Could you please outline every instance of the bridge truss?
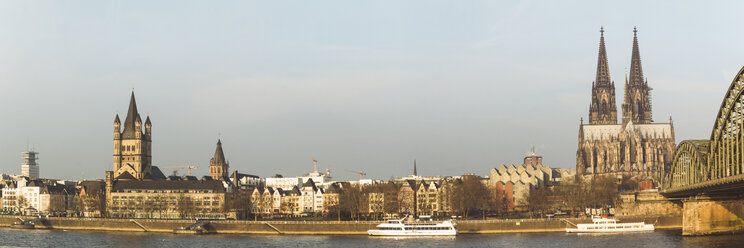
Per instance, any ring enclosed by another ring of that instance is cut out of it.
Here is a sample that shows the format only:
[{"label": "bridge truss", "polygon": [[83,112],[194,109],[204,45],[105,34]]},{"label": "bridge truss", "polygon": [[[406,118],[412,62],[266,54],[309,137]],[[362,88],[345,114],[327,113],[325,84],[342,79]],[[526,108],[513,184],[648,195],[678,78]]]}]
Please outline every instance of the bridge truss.
[{"label": "bridge truss", "polygon": [[669,174],[663,184],[662,194],[670,196],[684,196],[719,191],[723,191],[744,186],[744,97],[744,66],[736,75],[729,88],[724,98],[714,123],[713,129],[709,140],[684,140],[678,146],[673,157],[673,163]]}]

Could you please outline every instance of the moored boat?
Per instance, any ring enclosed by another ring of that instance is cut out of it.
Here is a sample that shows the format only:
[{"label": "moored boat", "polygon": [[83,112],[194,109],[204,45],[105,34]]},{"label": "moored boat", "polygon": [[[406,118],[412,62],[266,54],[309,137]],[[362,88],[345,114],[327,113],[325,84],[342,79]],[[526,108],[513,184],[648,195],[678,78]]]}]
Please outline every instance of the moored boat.
[{"label": "moored boat", "polygon": [[566,232],[571,233],[610,233],[629,232],[654,231],[654,224],[645,224],[645,222],[625,223],[617,223],[617,221],[613,219],[605,218],[607,217],[598,218],[592,217],[593,224],[577,224],[575,228],[566,228]]},{"label": "moored boat", "polygon": [[444,221],[440,223],[404,223],[402,218],[401,220],[388,220],[388,222],[377,225],[375,229],[368,230],[368,234],[372,236],[453,236],[457,235],[457,230],[451,221]]}]

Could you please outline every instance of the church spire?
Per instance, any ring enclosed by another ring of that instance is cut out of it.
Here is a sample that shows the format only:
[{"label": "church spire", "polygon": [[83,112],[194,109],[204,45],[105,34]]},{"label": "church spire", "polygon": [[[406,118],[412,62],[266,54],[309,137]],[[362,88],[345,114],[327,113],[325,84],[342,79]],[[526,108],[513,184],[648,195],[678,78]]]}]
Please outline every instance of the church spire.
[{"label": "church spire", "polygon": [[632,122],[638,124],[647,124],[652,122],[650,88],[644,78],[641,62],[637,34],[638,30],[634,26],[634,34],[630,69],[629,76],[626,81],[624,93],[624,98],[622,106],[623,115],[622,120],[623,125],[629,122]]},{"label": "church spire", "polygon": [[634,86],[637,85],[643,85],[644,81],[640,55],[637,34],[637,30],[634,26],[634,34],[632,52],[630,72],[629,84]]},{"label": "church spire", "polygon": [[218,139],[216,149],[213,157],[210,161],[210,176],[214,179],[222,178],[223,177],[228,176],[229,170],[229,165],[225,158],[222,146],[221,139]]},{"label": "church spire", "polygon": [[224,154],[222,147],[221,141],[222,140],[218,139],[217,145],[213,158],[215,161],[216,162],[221,164],[225,164],[226,162]]},{"label": "church spire", "polygon": [[134,91],[132,91],[130,98],[129,108],[127,112],[123,126],[123,134],[124,138],[130,138],[135,136],[135,124],[139,116],[135,99]]},{"label": "church spire", "polygon": [[416,159],[414,159],[413,174],[415,176],[417,176],[417,170],[416,163]]},{"label": "church spire", "polygon": [[602,86],[609,85],[611,82],[607,57],[604,39],[604,30],[601,26],[600,31],[601,35],[600,42],[598,58],[597,67],[596,78],[595,85]]},{"label": "church spire", "polygon": [[615,91],[614,84],[611,80],[610,76],[606,49],[604,39],[604,28],[600,27],[600,35],[601,33],[598,57],[596,78],[592,85],[592,97],[590,105],[589,120],[589,124],[597,124],[604,125],[617,123],[617,110],[615,100]]}]

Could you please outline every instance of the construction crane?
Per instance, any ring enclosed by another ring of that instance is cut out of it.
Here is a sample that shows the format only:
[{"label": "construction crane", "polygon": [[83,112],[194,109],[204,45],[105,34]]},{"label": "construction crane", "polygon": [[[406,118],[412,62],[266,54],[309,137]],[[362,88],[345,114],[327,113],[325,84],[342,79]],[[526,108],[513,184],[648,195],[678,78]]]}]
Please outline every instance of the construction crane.
[{"label": "construction crane", "polygon": [[[162,168],[182,169],[187,169],[187,175],[190,176],[191,176],[191,169],[195,169],[199,167],[198,166],[192,165],[187,165],[183,166],[167,166]],[[174,176],[176,175],[176,171],[175,169],[173,174]]]},{"label": "construction crane", "polygon": [[358,174],[360,178],[359,180],[361,181],[363,176],[367,174],[366,173],[362,171],[356,171],[345,169],[345,171],[353,173]]}]

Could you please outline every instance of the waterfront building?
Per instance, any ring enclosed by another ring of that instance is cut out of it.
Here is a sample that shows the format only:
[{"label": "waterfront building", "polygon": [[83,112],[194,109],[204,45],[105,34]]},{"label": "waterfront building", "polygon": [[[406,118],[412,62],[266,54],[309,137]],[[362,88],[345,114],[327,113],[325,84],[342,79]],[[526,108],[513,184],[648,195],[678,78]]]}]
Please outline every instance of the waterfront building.
[{"label": "waterfront building", "polygon": [[2,189],[2,208],[3,212],[18,212],[19,208],[17,200],[17,181],[7,181]]},{"label": "waterfront building", "polygon": [[22,175],[23,176],[31,178],[39,178],[39,167],[36,161],[38,158],[38,152],[32,151],[26,151],[21,154],[23,154],[24,162],[21,167]]},{"label": "waterfront building", "polygon": [[338,211],[339,205],[339,197],[342,191],[342,184],[338,183],[332,183],[329,187],[323,194],[323,213],[329,213],[332,211]]},{"label": "waterfront building", "polygon": [[226,161],[224,153],[222,148],[222,144],[220,139],[218,139],[217,146],[213,158],[209,161],[210,167],[209,165],[210,176],[214,179],[219,179],[228,176],[229,172],[229,163]]},{"label": "waterfront building", "polygon": [[533,146],[531,153],[523,159],[524,164],[516,165],[501,165],[497,168],[492,168],[489,172],[489,177],[486,184],[496,191],[501,192],[502,200],[505,203],[507,211],[516,208],[524,207],[527,197],[529,196],[530,190],[555,185],[559,183],[563,178],[574,177],[573,170],[559,169],[554,169],[548,166],[542,164],[543,160],[542,156],[536,154]]},{"label": "waterfront building", "polygon": [[417,185],[416,181],[412,180],[408,180],[403,182],[398,190],[399,212],[403,215],[409,214],[416,215],[416,193]]},{"label": "waterfront building", "polygon": [[129,108],[123,126],[117,113],[114,122],[114,137],[113,146],[114,144],[113,166],[114,178],[119,179],[151,179],[153,175],[152,173],[151,142],[151,122],[148,115],[143,125],[142,120],[138,112],[133,90],[130,99]]},{"label": "waterfront building", "polygon": [[103,217],[103,214],[106,208],[105,187],[105,182],[97,180],[95,181],[84,181],[80,183],[80,189],[78,195],[80,214],[84,217]]},{"label": "waterfront building", "polygon": [[302,214],[301,199],[302,194],[296,185],[289,190],[281,192],[284,194],[281,198],[281,204],[280,211],[282,215],[287,216],[297,216]]},{"label": "waterfront building", "polygon": [[44,215],[51,215],[56,216],[61,214],[67,212],[68,208],[68,200],[71,200],[72,196],[74,196],[74,188],[69,188],[63,185],[56,184],[54,185],[44,185],[39,193],[39,206],[38,210],[39,214]]},{"label": "waterfront building", "polygon": [[427,183],[425,181],[421,181],[418,185],[415,196],[417,213],[419,215],[423,215],[434,216],[440,211],[439,206],[438,192],[439,190],[439,184],[435,182]]},{"label": "waterfront building", "polygon": [[323,189],[316,186],[313,180],[309,178],[309,180],[305,182],[300,190],[302,195],[301,201],[300,202],[302,211],[305,213],[318,213],[322,212],[323,208]]},{"label": "waterfront building", "polygon": [[617,120],[614,82],[611,81],[603,33],[603,28],[601,32],[596,79],[592,85],[592,98],[589,110],[589,123],[585,125],[582,118],[579,128],[578,148],[576,155],[576,168],[577,174],[582,176],[595,175],[606,175],[628,177],[640,175],[650,177],[657,181],[661,179],[670,167],[675,147],[673,123],[670,116],[670,123],[654,123],[652,119],[651,98],[650,92],[651,88],[643,74],[637,36],[637,31],[634,27],[634,34],[630,70],[630,75],[626,75],[624,87],[624,97],[622,105],[622,118],[619,124]]},{"label": "waterfront building", "polygon": [[189,218],[200,218],[205,219],[224,218],[226,214],[226,191],[221,181],[215,180],[127,180],[115,179],[112,171],[106,171],[106,186],[107,198],[106,207],[108,216],[118,218],[164,218],[168,219]]},{"label": "waterfront building", "polygon": [[252,214],[258,214],[264,216],[269,215],[280,214],[282,199],[283,190],[277,188],[267,187],[256,187],[253,191],[251,196]]},{"label": "waterfront building", "polygon": [[241,189],[245,189],[249,190],[253,189],[257,187],[267,187],[278,188],[272,186],[266,185],[265,181],[266,180],[255,175],[240,173],[239,174],[237,170],[229,177],[233,179],[231,183],[226,177],[222,177],[222,180],[227,184],[232,183],[236,188]]},{"label": "waterfront building", "polygon": [[265,178],[265,185],[268,187],[281,188],[285,190],[290,190],[294,187],[300,185],[300,179],[296,177],[287,177],[289,178],[281,177],[277,177],[280,175],[278,175],[274,177]]},{"label": "waterfront building", "polygon": [[457,182],[461,182],[460,179],[447,178],[447,179],[441,181],[438,192],[437,191],[438,196],[437,196],[439,207],[439,211],[442,216],[447,216],[455,211],[452,204],[453,200],[453,195],[452,193]]},{"label": "waterfront building", "polygon": [[369,214],[376,215],[383,214],[384,212],[385,197],[383,192],[370,192],[366,194],[368,195],[367,200],[367,204],[368,206],[367,211]]},{"label": "waterfront building", "polygon": [[40,198],[40,194],[42,190],[43,184],[40,180],[21,180],[18,184],[17,199],[19,206],[20,211],[25,215],[36,215],[40,213],[39,210],[41,204]]}]

